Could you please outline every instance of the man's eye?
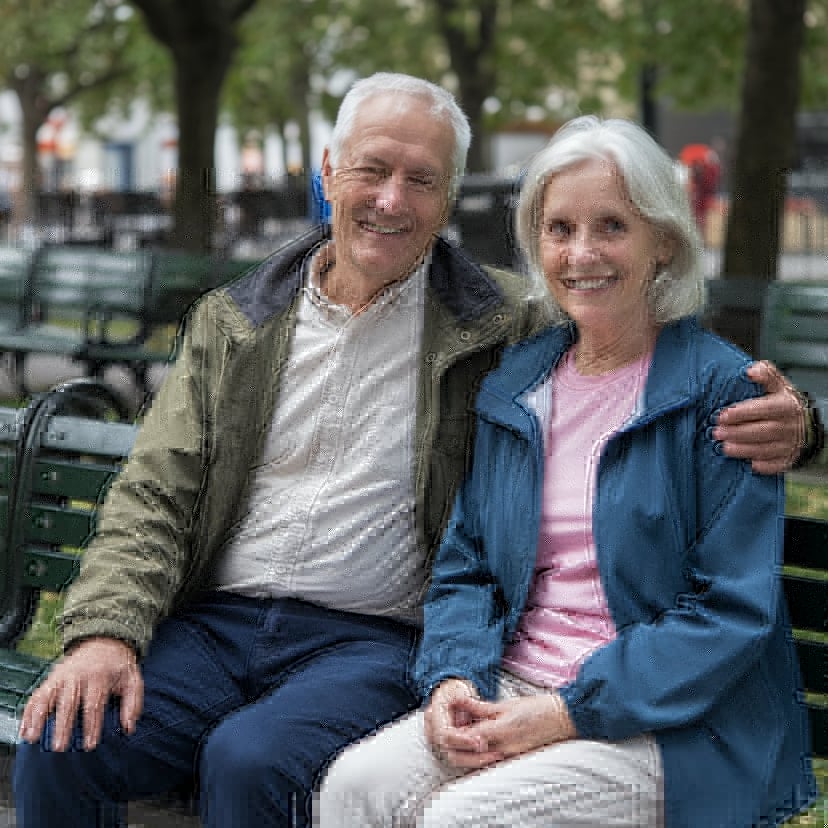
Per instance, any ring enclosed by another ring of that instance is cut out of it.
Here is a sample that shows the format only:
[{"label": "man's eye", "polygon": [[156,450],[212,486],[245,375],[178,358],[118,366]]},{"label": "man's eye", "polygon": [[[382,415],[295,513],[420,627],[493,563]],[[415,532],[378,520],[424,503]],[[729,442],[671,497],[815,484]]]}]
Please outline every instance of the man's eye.
[{"label": "man's eye", "polygon": [[350,171],[353,176],[366,183],[377,183],[383,180],[387,176],[387,172],[384,168],[369,166],[362,166],[360,167],[353,167]]},{"label": "man's eye", "polygon": [[430,191],[436,187],[436,177],[424,175],[422,176],[410,176],[408,180],[411,187],[418,190]]},{"label": "man's eye", "polygon": [[557,238],[564,238],[568,236],[570,228],[568,224],[561,220],[552,220],[545,223],[544,230],[547,236]]}]

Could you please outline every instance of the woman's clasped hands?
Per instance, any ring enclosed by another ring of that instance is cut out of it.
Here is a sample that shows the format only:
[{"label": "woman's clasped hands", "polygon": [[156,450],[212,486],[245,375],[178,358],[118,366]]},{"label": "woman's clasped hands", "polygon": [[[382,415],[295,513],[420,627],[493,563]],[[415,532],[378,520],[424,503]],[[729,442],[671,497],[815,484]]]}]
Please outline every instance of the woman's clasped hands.
[{"label": "woman's clasped hands", "polygon": [[425,712],[425,732],[432,751],[446,763],[456,768],[468,771],[487,767],[505,759],[521,755],[557,742],[575,738],[577,734],[565,704],[559,694],[552,691],[543,694],[511,698],[493,702],[482,700],[472,684],[462,679],[449,679],[440,683],[433,693]]}]

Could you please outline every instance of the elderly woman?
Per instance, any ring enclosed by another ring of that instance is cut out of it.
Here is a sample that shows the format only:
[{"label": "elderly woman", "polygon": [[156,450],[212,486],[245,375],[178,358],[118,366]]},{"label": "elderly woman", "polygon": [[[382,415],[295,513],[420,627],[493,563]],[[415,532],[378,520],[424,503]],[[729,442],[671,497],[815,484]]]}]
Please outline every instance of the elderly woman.
[{"label": "elderly woman", "polygon": [[699,243],[689,206],[670,159],[643,130],[630,122],[582,117],[561,129],[528,169],[516,219],[519,237],[533,272],[546,280],[558,324],[504,352],[500,366],[484,380],[477,401],[477,436],[471,468],[434,566],[415,674],[427,704],[419,711],[347,750],[332,766],[320,793],[320,826],[644,826],[744,828],[777,824],[807,805],[814,796],[805,713],[798,692],[797,668],[777,572],[781,557],[783,480],[754,475],[746,462],[725,458],[711,435],[718,410],[760,392],[746,377],[747,355],[698,327],[694,317],[702,302]]}]

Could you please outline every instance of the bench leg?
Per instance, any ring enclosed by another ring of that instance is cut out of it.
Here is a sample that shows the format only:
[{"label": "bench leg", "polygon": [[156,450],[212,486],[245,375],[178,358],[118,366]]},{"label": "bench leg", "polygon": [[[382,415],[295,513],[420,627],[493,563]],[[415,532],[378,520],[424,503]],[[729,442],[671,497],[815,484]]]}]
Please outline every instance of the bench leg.
[{"label": "bench leg", "polygon": [[26,358],[26,354],[22,352],[16,352],[14,355],[14,382],[19,396],[24,399],[28,394],[28,389],[26,383],[25,368]]}]

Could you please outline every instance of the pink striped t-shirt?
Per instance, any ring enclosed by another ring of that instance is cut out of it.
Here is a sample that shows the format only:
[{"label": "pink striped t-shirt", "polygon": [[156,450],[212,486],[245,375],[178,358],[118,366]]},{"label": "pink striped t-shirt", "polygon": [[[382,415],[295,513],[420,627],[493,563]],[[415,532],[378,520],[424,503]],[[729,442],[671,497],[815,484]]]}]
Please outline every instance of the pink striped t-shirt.
[{"label": "pink striped t-shirt", "polygon": [[574,365],[574,349],[569,349],[552,375],[551,412],[546,412],[544,488],[540,532],[535,569],[523,615],[513,639],[504,652],[503,667],[534,684],[554,688],[573,680],[582,661],[594,650],[614,639],[616,633],[599,576],[592,527],[592,507],[596,472],[601,452],[608,438],[631,417],[646,380],[651,354],[604,375],[580,375]]}]

